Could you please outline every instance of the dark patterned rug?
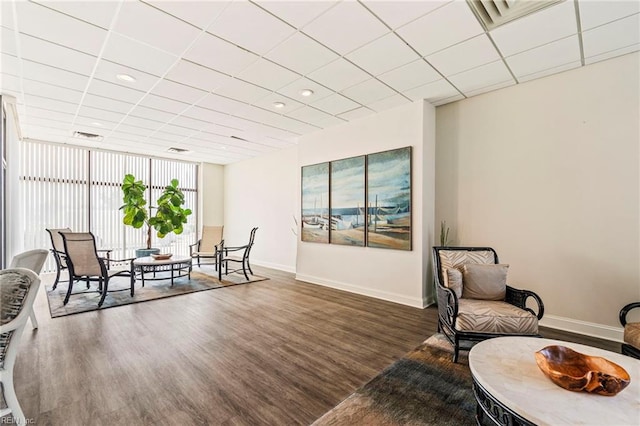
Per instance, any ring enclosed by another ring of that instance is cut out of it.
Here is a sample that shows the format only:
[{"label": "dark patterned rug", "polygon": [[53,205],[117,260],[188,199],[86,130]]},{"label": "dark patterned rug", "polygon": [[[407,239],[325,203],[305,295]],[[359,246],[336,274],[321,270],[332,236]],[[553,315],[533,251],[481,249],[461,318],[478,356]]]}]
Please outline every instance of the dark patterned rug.
[{"label": "dark patterned rug", "polygon": [[316,426],[341,425],[393,426],[400,425],[475,425],[475,402],[466,352],[461,352],[458,364],[451,362],[452,353],[451,346],[442,335],[435,334],[418,347],[390,366],[312,424]]},{"label": "dark patterned rug", "polygon": [[[140,280],[136,281],[134,296],[130,296],[129,278],[123,277],[113,277],[109,284],[109,290],[101,309],[164,298],[196,292],[228,287],[267,280],[268,278],[256,275],[249,275],[250,280],[246,280],[243,274],[234,273],[223,276],[223,281],[217,280],[217,274],[214,270],[203,266],[202,268],[195,267],[191,274],[191,280],[187,277],[176,278],[172,287],[170,278],[154,281],[145,280],[145,284],[143,288]],[[53,283],[46,284],[46,291],[52,318],[97,310],[100,296],[96,289],[97,283],[91,283],[91,288],[87,291],[85,282],[76,282],[71,296],[67,305],[63,304],[67,289],[67,282],[60,282],[56,290],[52,289]],[[168,273],[158,273],[158,277]]]}]

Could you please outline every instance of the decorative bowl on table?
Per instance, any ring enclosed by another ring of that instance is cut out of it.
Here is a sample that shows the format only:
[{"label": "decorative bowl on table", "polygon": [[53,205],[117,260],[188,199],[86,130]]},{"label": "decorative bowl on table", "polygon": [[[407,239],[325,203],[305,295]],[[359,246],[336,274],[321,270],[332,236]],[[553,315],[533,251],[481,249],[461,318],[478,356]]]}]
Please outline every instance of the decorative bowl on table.
[{"label": "decorative bowl on table", "polygon": [[151,258],[152,257],[156,260],[167,260],[171,258],[172,257],[172,253],[168,253],[166,254],[151,254]]},{"label": "decorative bowl on table", "polygon": [[573,391],[583,391],[608,396],[614,396],[630,384],[630,376],[624,368],[602,357],[591,356],[577,352],[565,346],[553,345],[545,347],[534,354],[539,368],[558,386]]}]

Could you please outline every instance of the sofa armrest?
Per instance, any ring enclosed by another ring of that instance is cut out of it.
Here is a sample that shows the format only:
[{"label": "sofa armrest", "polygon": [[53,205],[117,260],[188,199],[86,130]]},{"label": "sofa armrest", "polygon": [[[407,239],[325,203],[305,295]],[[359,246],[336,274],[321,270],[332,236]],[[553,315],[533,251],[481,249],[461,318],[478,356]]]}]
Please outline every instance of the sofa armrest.
[{"label": "sofa armrest", "polygon": [[636,308],[640,308],[640,302],[635,302],[627,305],[622,308],[619,315],[620,322],[623,327],[627,324],[626,316],[631,310]]},{"label": "sofa armrest", "polygon": [[[527,290],[517,289],[507,285],[506,289],[506,293],[505,302],[509,303],[522,309],[527,311],[536,316],[538,320],[542,319],[544,312],[544,305],[541,299],[535,292]],[[537,314],[533,309],[526,307],[526,302],[529,297],[533,298],[537,304],[538,310]]]}]

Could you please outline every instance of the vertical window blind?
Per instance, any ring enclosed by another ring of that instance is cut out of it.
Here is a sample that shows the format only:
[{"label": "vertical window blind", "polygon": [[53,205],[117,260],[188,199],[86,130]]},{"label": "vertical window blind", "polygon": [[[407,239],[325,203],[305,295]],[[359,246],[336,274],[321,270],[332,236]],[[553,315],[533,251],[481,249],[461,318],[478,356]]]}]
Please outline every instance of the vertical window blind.
[{"label": "vertical window blind", "polygon": [[[20,172],[20,186],[24,228],[23,249],[50,248],[51,244],[46,228],[70,228],[74,231],[90,231],[95,235],[98,248],[113,249],[113,258],[126,258],[133,257],[135,249],[146,247],[146,227],[135,229],[122,223],[123,213],[119,208],[123,204],[121,186],[125,174],[130,173],[148,186],[147,195],[147,204],[153,206],[163,188],[174,178],[179,179],[179,186],[185,195],[185,206],[193,211],[181,235],[170,234],[163,239],[158,239],[153,231],[152,244],[163,252],[188,255],[188,246],[197,240],[197,164],[148,158],[126,154],[102,151],[94,151],[68,146],[53,145],[39,142],[26,141],[21,143],[22,161]],[[44,271],[55,271],[55,264],[51,257],[45,266]]]}]

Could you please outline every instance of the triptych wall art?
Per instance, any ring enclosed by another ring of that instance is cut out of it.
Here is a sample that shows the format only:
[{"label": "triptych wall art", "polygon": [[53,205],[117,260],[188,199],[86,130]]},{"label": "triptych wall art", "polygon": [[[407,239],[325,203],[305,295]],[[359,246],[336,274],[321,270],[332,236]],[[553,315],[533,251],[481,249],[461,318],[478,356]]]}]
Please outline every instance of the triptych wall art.
[{"label": "triptych wall art", "polygon": [[302,167],[302,186],[301,241],[405,250],[411,250],[411,146],[398,149]]}]

